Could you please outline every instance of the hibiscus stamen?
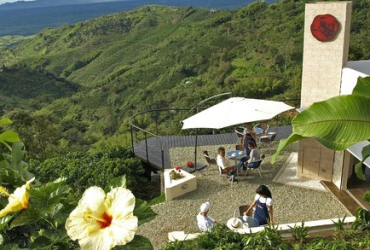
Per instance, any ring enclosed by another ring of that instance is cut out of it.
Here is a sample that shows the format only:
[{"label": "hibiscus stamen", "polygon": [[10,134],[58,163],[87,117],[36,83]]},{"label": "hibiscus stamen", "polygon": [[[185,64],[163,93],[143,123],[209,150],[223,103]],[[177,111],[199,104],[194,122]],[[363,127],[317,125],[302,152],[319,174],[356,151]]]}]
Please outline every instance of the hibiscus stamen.
[{"label": "hibiscus stamen", "polygon": [[112,221],[112,218],[114,218],[110,215],[106,213],[103,213],[102,218],[103,216],[103,220],[101,220],[97,221],[101,224],[101,229],[103,229],[110,226]]},{"label": "hibiscus stamen", "polygon": [[110,215],[105,212],[101,215],[100,219],[99,217],[96,217],[91,214],[85,214],[84,217],[87,220],[92,219],[96,221],[100,224],[101,228],[102,229],[103,229],[110,226],[112,222],[113,216]]}]

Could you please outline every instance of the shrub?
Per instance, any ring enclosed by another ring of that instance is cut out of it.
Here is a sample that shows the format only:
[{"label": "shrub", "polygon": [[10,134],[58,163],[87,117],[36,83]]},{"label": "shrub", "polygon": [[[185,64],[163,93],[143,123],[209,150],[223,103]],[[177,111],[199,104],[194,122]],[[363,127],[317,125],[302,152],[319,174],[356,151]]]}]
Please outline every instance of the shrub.
[{"label": "shrub", "polygon": [[42,162],[35,160],[31,160],[29,163],[29,168],[31,172],[35,173],[42,182],[47,182],[62,177],[67,178],[66,183],[78,194],[82,193],[87,187],[96,185],[103,187],[107,186],[113,179],[125,175],[127,180],[127,187],[132,190],[133,193],[139,197],[144,195],[144,188],[147,182],[143,175],[145,172],[138,159],[132,157],[130,150],[128,148],[120,147],[113,148],[105,148],[91,156],[84,152],[71,152],[64,156],[52,158],[46,160]]}]

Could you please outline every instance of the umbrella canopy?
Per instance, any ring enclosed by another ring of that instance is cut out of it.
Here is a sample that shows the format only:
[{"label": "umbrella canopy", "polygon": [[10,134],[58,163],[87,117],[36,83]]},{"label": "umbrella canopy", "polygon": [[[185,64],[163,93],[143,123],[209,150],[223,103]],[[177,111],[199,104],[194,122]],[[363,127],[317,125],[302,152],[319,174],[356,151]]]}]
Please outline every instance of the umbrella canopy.
[{"label": "umbrella canopy", "polygon": [[288,110],[294,109],[295,108],[282,102],[266,100],[244,98],[242,97],[232,97],[198,113],[182,121],[183,125],[182,129],[201,128],[207,128],[218,129],[243,123],[258,121],[269,120],[279,114]]}]

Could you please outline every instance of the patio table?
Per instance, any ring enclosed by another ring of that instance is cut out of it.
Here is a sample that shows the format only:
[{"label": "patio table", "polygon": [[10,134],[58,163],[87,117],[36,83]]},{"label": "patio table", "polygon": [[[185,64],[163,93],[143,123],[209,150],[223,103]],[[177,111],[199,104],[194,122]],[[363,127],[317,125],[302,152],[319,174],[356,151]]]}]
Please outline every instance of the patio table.
[{"label": "patio table", "polygon": [[226,155],[229,158],[235,160],[235,163],[237,163],[237,161],[241,159],[246,156],[246,155],[245,151],[237,150],[230,150],[232,151],[228,151]]}]

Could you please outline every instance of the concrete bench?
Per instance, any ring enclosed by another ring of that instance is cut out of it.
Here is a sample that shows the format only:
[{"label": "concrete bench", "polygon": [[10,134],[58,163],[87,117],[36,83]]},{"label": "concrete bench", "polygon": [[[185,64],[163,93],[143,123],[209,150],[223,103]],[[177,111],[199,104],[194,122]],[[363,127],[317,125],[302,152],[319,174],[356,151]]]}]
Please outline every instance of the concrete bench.
[{"label": "concrete bench", "polygon": [[[304,226],[309,228],[309,235],[320,235],[324,234],[328,232],[334,232],[336,229],[334,222],[338,222],[338,220],[342,220],[344,218],[336,218],[332,219],[328,219],[312,221],[308,221],[304,222]],[[182,231],[174,231],[169,233],[168,232],[169,241],[184,240],[189,240],[198,237],[201,233],[186,234]],[[294,226],[300,227],[302,222],[293,223],[281,224],[278,225],[278,229],[282,234],[283,237],[286,238],[292,237],[292,230],[290,227],[294,228]],[[253,234],[264,230],[265,226],[261,226],[257,227],[253,227],[246,229],[237,229],[233,231],[242,234]],[[344,228],[346,229],[350,228],[352,223],[355,221],[355,217],[346,217],[344,221]]]}]

